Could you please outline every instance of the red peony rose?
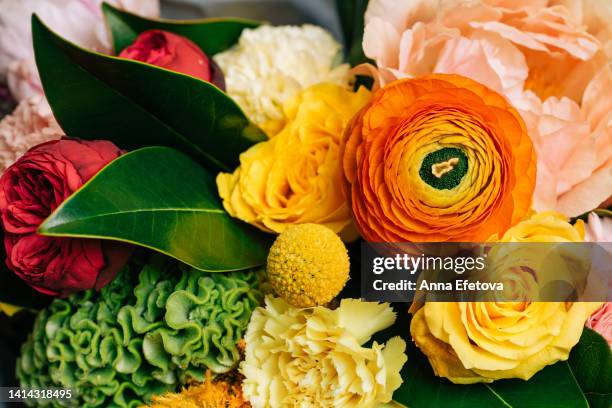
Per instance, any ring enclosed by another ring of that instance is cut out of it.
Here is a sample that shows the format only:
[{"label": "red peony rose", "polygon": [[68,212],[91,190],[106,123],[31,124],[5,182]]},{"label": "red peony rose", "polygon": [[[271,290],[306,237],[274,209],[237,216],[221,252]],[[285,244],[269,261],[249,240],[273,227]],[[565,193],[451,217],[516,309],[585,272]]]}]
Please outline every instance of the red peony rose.
[{"label": "red peony rose", "polygon": [[188,39],[170,32],[159,30],[149,30],[140,34],[133,44],[124,49],[119,55],[119,57],[141,61],[164,68],[190,75],[211,83],[224,90],[224,79],[220,69],[198,46]]},{"label": "red peony rose", "polygon": [[109,283],[129,256],[129,250],[118,244],[104,241],[84,239],[54,238],[41,236],[36,233],[38,226],[68,197],[107,164],[123,152],[109,141],[86,141],[63,139],[40,144],[27,152],[3,173],[0,179],[0,213],[5,234],[4,239],[8,267],[38,291],[52,295],[66,295],[76,291],[94,288],[98,289]]}]

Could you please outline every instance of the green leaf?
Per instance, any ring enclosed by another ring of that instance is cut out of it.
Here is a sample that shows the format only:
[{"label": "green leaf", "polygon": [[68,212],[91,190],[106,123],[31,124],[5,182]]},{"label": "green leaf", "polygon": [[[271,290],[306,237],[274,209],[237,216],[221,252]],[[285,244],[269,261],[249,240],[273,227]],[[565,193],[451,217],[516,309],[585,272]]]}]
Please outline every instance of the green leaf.
[{"label": "green leaf", "polygon": [[489,384],[457,385],[444,378],[436,377],[427,359],[411,340],[409,332],[410,320],[405,305],[395,305],[398,312],[398,321],[390,328],[376,336],[379,342],[394,335],[402,335],[408,346],[408,360],[402,371],[403,385],[394,393],[393,400],[411,408],[562,408],[588,408],[587,401],[566,361],[547,367],[527,381],[517,379],[496,381]]},{"label": "green leaf", "polygon": [[575,217],[571,220],[572,223],[578,221],[576,220],[580,219],[586,222],[590,213],[594,213],[600,217],[612,217],[612,209],[608,208],[609,209],[597,208],[592,210]]},{"label": "green leaf", "polygon": [[165,147],[150,147],[137,150],[119,157],[108,165],[63,203],[39,228],[39,233],[50,236],[96,238],[108,239],[132,243],[164,253],[198,269],[206,271],[225,271],[246,269],[261,265],[265,262],[270,242],[270,236],[232,218],[224,211],[218,198],[214,179],[196,163],[181,152]]},{"label": "green leaf", "polygon": [[220,18],[183,21],[173,20],[157,20],[147,19],[115,8],[105,2],[102,7],[107,22],[112,32],[114,49],[117,54],[135,41],[136,37],[142,32],[153,29],[169,31],[188,38],[201,48],[207,55],[212,56],[217,53],[225,50],[236,43],[243,29],[258,27],[262,22],[252,20],[233,18]]},{"label": "green leaf", "polygon": [[368,61],[368,59],[364,54],[362,44],[364,29],[364,15],[370,0],[336,0],[336,7],[338,14],[341,23],[347,56],[349,63],[354,66]]},{"label": "green leaf", "polygon": [[612,406],[612,351],[606,340],[599,334],[585,327],[578,345],[572,351],[568,362],[589,402],[591,408],[608,408]]},{"label": "green leaf", "polygon": [[169,146],[182,150],[215,171],[220,170],[228,171],[239,165],[238,155],[257,142],[267,139],[262,131],[250,122],[233,100],[213,85],[190,76],[170,71],[140,62],[108,56],[84,50],[56,35],[45,26],[37,16],[33,16],[32,25],[35,55],[44,90],[56,118],[68,136],[84,139],[108,139],[126,150],[155,145]]}]

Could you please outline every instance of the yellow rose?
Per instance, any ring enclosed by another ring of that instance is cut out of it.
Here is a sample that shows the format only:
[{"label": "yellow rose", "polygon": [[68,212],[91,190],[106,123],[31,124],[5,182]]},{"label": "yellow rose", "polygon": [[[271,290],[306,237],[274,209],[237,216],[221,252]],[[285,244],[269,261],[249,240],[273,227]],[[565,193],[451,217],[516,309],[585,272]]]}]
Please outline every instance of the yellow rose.
[{"label": "yellow rose", "polygon": [[534,214],[529,218],[524,220],[508,230],[499,241],[502,242],[583,242],[585,233],[584,221],[578,220],[575,225],[571,225],[565,216],[559,213],[550,211]]},{"label": "yellow rose", "polygon": [[[507,378],[520,378],[526,380],[546,366],[568,358],[570,350],[578,342],[586,320],[602,303],[527,302],[468,302],[460,303],[428,302],[414,314],[410,329],[414,342],[428,358],[436,375],[450,379],[453,383],[464,384],[492,381]],[[559,213],[541,213],[532,216],[508,230],[499,241],[506,242],[582,242],[584,235],[584,225],[580,222],[573,226]]]},{"label": "yellow rose", "polygon": [[308,88],[283,106],[288,123],[275,137],[252,147],[240,156],[240,165],[233,174],[222,173],[217,176],[219,194],[228,213],[265,231],[280,233],[292,224],[313,223],[324,225],[338,233],[351,224],[350,209],[342,191],[342,175],[340,159],[340,145],[343,132],[349,120],[369,100],[369,91],[362,88],[357,92],[351,92],[335,84],[320,84]]}]

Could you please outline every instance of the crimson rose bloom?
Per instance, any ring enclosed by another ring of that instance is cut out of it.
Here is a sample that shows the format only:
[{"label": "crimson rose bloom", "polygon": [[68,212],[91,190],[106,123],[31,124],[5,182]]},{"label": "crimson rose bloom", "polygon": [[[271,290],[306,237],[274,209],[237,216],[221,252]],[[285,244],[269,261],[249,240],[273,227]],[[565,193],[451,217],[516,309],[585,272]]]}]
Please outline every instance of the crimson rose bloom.
[{"label": "crimson rose bloom", "polygon": [[129,256],[129,250],[122,245],[98,240],[44,237],[36,233],[38,226],[68,197],[107,164],[123,152],[109,141],[87,141],[63,139],[48,142],[33,147],[3,173],[0,179],[0,213],[5,233],[4,240],[8,267],[34,288],[42,293],[64,296],[76,291],[102,287],[109,283]]},{"label": "crimson rose bloom", "polygon": [[224,81],[222,72],[219,68],[198,46],[188,39],[170,32],[159,30],[149,30],[140,34],[133,44],[124,49],[119,55],[120,57],[144,62],[181,73],[187,74],[211,83],[224,90]]}]

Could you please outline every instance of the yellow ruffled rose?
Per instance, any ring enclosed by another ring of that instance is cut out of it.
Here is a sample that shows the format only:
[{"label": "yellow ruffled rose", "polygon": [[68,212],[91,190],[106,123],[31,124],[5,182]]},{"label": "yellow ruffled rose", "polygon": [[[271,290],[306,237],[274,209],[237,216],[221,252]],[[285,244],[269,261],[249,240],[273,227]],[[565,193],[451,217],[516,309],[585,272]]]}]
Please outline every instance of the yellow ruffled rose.
[{"label": "yellow ruffled rose", "polygon": [[580,242],[584,241],[585,231],[584,221],[579,220],[573,225],[569,223],[567,217],[557,212],[548,211],[548,212],[537,213],[519,223],[505,232],[499,242],[547,242],[551,243],[556,242]]},{"label": "yellow ruffled rose", "polygon": [[[428,358],[436,375],[450,379],[453,383],[464,384],[492,381],[507,378],[520,378],[526,380],[546,366],[568,358],[570,350],[578,342],[586,320],[602,303],[528,302],[467,302],[461,303],[427,302],[414,314],[410,329],[414,342]],[[506,242],[582,242],[584,235],[584,227],[581,221],[572,226],[561,214],[543,213],[534,215],[508,230],[499,241]]]},{"label": "yellow ruffled rose", "polygon": [[253,225],[264,231],[280,233],[292,224],[313,223],[324,225],[338,233],[351,224],[350,208],[342,192],[342,174],[340,160],[341,138],[348,121],[369,100],[369,91],[363,88],[354,93],[334,84],[320,84],[308,88],[286,104],[284,110],[288,121],[285,127],[273,138],[252,147],[240,156],[240,165],[233,174],[221,173],[217,176],[218,191],[229,214]]},{"label": "yellow ruffled rose", "polygon": [[406,343],[399,337],[393,337],[383,345],[374,341],[370,347],[363,347],[373,334],[392,325],[395,320],[395,314],[389,305],[344,298],[337,309],[333,310],[320,306],[304,309],[293,308],[281,299],[268,297],[265,308],[257,308],[253,314],[245,336],[246,343],[245,360],[241,363],[240,370],[245,377],[243,384],[243,393],[254,408],[281,407],[324,408],[377,408],[379,404],[391,401],[393,393],[402,383],[400,371],[407,359],[405,352]]}]

